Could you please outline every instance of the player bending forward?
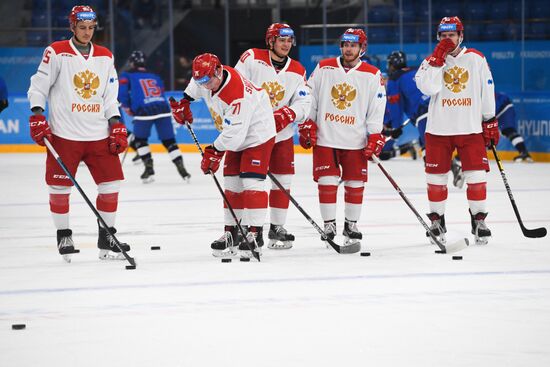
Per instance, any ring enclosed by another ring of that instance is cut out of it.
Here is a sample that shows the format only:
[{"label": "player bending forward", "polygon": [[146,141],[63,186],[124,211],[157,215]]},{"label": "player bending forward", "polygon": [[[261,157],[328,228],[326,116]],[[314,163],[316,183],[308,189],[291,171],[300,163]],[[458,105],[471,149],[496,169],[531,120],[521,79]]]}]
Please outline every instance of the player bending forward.
[{"label": "player bending forward", "polygon": [[[270,160],[269,171],[289,193],[294,169],[293,122],[302,122],[308,115],[311,104],[311,99],[305,83],[305,69],[300,63],[287,56],[295,42],[294,32],[287,24],[275,23],[267,28],[265,40],[268,49],[250,49],[243,53],[235,67],[243,76],[258,86],[262,87],[269,95],[275,120],[277,134]],[[269,240],[268,249],[288,249],[292,247],[295,237],[284,228],[290,199],[272,182],[269,198],[270,214],[270,227],[268,235]]]},{"label": "player bending forward", "polygon": [[[216,126],[222,132],[211,145],[205,148],[200,167],[204,173],[216,172],[225,154],[225,159],[223,172],[224,178],[225,194],[239,221],[248,229],[247,240],[256,244],[256,251],[260,252],[263,245],[263,224],[267,213],[268,195],[265,189],[265,181],[276,134],[273,113],[268,95],[261,88],[257,88],[234,69],[221,64],[217,56],[206,52],[193,60],[193,78],[185,90],[183,99],[178,102],[171,101],[172,113],[178,123],[192,122],[192,115],[189,105],[191,101],[201,98],[206,102]],[[225,240],[212,243],[213,255],[218,257],[235,255],[237,245],[241,257],[252,257],[246,241],[237,240],[237,224],[227,207],[224,208]]]},{"label": "player bending forward", "polygon": [[[70,40],[55,42],[46,48],[37,72],[31,79],[28,97],[33,114],[30,118],[30,130],[32,139],[39,145],[45,145],[44,138],[50,142],[70,172],[74,176],[81,161],[86,164],[98,188],[97,209],[113,234],[118,201],[120,182],[124,178],[118,155],[127,148],[127,130],[120,120],[117,98],[118,82],[111,52],[107,49],[91,42],[97,23],[96,14],[90,6],[74,6],[68,18],[73,36]],[[45,176],[49,191],[50,208],[57,231],[57,243],[59,252],[68,261],[75,250],[69,223],[69,198],[72,182],[48,150]],[[103,227],[99,226],[98,243],[100,259],[124,259],[114,240]],[[50,125],[43,114],[48,100]],[[130,246],[122,243],[123,250],[130,251]]]},{"label": "player bending forward", "polygon": [[485,222],[487,214],[486,203],[486,172],[490,170],[485,147],[498,144],[499,136],[498,123],[495,116],[494,82],[486,59],[478,50],[461,47],[464,29],[459,17],[445,17],[441,21],[437,29],[439,42],[432,55],[422,62],[415,79],[420,90],[431,97],[429,105],[425,139],[426,145],[425,171],[427,178],[430,212],[428,216],[432,222],[431,230],[443,243],[445,239],[445,204],[447,197],[447,185],[452,155],[456,148],[462,160],[462,167],[467,185],[467,195],[471,220],[472,231],[478,244],[486,244],[491,233]]},{"label": "player bending forward", "polygon": [[343,234],[346,238],[344,245],[356,247],[359,252],[362,233],[356,228],[361,212],[364,184],[367,180],[367,162],[374,154],[378,156],[384,145],[384,138],[381,134],[386,103],[386,96],[380,72],[377,68],[360,60],[367,47],[367,37],[363,30],[350,28],[342,35],[340,44],[342,56],[335,58],[321,60],[307,82],[312,94],[312,106],[309,119],[299,126],[300,144],[307,149],[313,147],[313,178],[317,182],[321,214],[324,221],[324,229],[328,238],[333,239],[336,234],[336,208],[338,184],[341,176],[345,192],[345,220]]}]

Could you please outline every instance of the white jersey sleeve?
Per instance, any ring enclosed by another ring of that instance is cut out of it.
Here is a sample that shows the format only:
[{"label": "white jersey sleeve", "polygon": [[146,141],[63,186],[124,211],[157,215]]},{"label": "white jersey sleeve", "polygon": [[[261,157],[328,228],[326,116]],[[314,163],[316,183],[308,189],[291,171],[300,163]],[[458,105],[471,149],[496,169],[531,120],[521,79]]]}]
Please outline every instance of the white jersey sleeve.
[{"label": "white jersey sleeve", "polygon": [[380,81],[377,83],[369,83],[370,92],[368,94],[370,98],[367,104],[368,107],[366,121],[368,134],[380,134],[383,128],[383,123],[387,100],[386,95],[386,91],[381,78],[381,72],[377,71],[376,78]]},{"label": "white jersey sleeve", "polygon": [[57,79],[60,71],[60,64],[57,56],[54,50],[50,45],[44,51],[42,60],[36,73],[31,78],[30,83],[30,87],[28,91],[28,97],[31,109],[34,107],[40,107],[45,110],[47,101],[51,88]]},{"label": "white jersey sleeve", "polygon": [[481,73],[482,99],[481,103],[482,103],[481,109],[483,121],[486,121],[494,117],[496,113],[496,108],[495,95],[494,84],[492,74],[488,65],[487,61],[484,57],[481,61]]},{"label": "white jersey sleeve", "polygon": [[435,95],[440,92],[443,84],[443,67],[435,67],[430,65],[427,60],[424,60],[419,68],[416,73],[415,78],[416,84],[418,88],[424,95],[431,96]]},{"label": "white jersey sleeve", "polygon": [[289,102],[289,106],[288,107],[292,109],[296,115],[295,120],[296,123],[300,123],[304,121],[308,116],[312,105],[311,98],[311,94],[309,89],[306,85],[306,77],[305,70],[302,76],[303,83],[295,88],[294,92]]},{"label": "white jersey sleeve", "polygon": [[319,75],[319,63],[316,67],[307,81],[306,85],[309,89],[310,95],[310,100],[311,106],[309,111],[309,115],[305,117],[315,121],[316,121],[317,117],[318,104],[319,96],[318,92],[319,92],[317,85],[318,83],[317,79],[317,75]]},{"label": "white jersey sleeve", "polygon": [[105,117],[107,120],[114,116],[119,116],[120,118],[120,113],[118,105],[118,91],[119,87],[118,78],[116,70],[114,66],[114,60],[110,66],[108,74],[108,83],[105,90],[103,98],[104,104]]}]

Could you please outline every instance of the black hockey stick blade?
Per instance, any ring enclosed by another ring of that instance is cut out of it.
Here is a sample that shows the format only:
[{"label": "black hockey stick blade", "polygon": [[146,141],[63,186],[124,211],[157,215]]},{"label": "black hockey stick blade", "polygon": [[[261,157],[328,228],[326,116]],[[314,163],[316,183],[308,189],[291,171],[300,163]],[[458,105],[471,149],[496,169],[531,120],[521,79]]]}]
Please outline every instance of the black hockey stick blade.
[{"label": "black hockey stick blade", "polygon": [[521,224],[521,229],[525,237],[532,238],[541,238],[546,236],[547,234],[547,229],[543,227],[532,229],[528,229]]}]

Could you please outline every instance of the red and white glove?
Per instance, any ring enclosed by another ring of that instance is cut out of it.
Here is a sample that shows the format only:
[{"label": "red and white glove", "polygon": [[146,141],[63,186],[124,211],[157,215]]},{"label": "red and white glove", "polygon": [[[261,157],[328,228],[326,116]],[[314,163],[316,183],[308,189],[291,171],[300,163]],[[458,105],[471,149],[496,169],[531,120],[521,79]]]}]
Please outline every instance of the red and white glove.
[{"label": "red and white glove", "polygon": [[224,156],[225,152],[223,151],[219,151],[212,145],[205,147],[201,163],[201,169],[205,175],[211,172],[214,173],[218,170],[221,161]]},{"label": "red and white glove", "polygon": [[444,38],[437,44],[432,55],[428,58],[428,62],[431,66],[440,67],[444,65],[446,56],[457,46],[452,40],[448,38]]},{"label": "red and white glove", "polygon": [[364,150],[364,156],[369,160],[371,159],[373,155],[377,156],[377,158],[380,154],[385,144],[385,140],[382,134],[370,134],[368,138],[368,141],[366,146]]},{"label": "red and white glove", "polygon": [[30,116],[29,120],[30,132],[31,137],[38,145],[45,146],[44,138],[47,138],[51,143],[52,139],[52,133],[48,123],[44,115],[40,114]]},{"label": "red and white glove", "polygon": [[498,121],[495,117],[491,119],[482,123],[483,130],[482,134],[485,141],[485,145],[489,148],[492,144],[495,146],[498,144],[500,135],[498,127]]},{"label": "red and white glove", "polygon": [[283,107],[273,112],[274,116],[276,128],[277,133],[281,131],[285,128],[296,119],[296,115],[294,111],[288,107],[287,106],[283,106]]},{"label": "red and white glove", "polygon": [[115,123],[110,126],[109,145],[109,149],[112,154],[117,155],[125,151],[128,146],[127,134],[128,135],[126,127],[124,124],[119,122],[120,123]]},{"label": "red and white glove", "polygon": [[177,123],[184,125],[187,121],[191,125],[193,122],[193,117],[192,112],[190,108],[190,101],[184,98],[177,102],[172,96],[169,101],[170,103],[171,111],[173,116]]},{"label": "red and white glove", "polygon": [[302,147],[306,149],[310,149],[316,145],[317,137],[317,125],[312,119],[308,119],[298,126],[299,136],[299,142]]}]

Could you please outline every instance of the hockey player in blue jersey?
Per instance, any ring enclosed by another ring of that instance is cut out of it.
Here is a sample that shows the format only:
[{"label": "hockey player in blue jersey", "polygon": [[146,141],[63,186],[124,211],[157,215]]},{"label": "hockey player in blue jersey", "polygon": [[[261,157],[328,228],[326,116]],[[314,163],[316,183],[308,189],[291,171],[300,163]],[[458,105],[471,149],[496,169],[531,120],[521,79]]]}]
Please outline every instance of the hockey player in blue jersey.
[{"label": "hockey player in blue jersey", "polygon": [[130,70],[119,74],[119,92],[118,99],[122,106],[129,115],[133,116],[134,129],[133,130],[135,147],[145,166],[145,170],[141,176],[144,183],[154,182],[154,170],[153,161],[148,141],[153,124],[154,125],[160,140],[168,152],[179,173],[184,180],[188,180],[191,176],[185,169],[182,155],[176,142],[174,130],[171,120],[171,111],[164,95],[164,87],[160,76],[145,70],[145,57],[142,51],[133,51],[129,59]]},{"label": "hockey player in blue jersey", "polygon": [[496,106],[496,117],[499,122],[499,128],[504,136],[509,139],[519,153],[514,159],[515,162],[534,162],[525,145],[523,137],[517,132],[517,123],[515,107],[509,97],[503,93],[495,92]]}]

